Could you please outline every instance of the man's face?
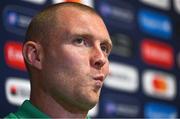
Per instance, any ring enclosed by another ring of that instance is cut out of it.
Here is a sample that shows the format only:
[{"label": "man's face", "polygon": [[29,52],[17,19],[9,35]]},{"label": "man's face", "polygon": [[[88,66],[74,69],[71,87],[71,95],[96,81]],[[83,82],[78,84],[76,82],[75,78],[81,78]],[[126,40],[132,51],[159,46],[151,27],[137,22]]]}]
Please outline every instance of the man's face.
[{"label": "man's face", "polygon": [[105,26],[102,20],[97,16],[91,13],[88,13],[73,9],[68,9],[67,11],[65,10],[62,18],[57,16],[58,21],[61,21],[61,25],[57,24],[56,31],[55,29],[53,35],[49,41],[48,45],[43,46],[44,54],[42,66],[42,73],[43,85],[45,89],[57,102],[62,103],[66,103],[70,106],[76,106],[82,109],[86,109],[86,110],[91,108],[98,102],[101,88],[102,88],[103,82],[105,78],[109,72],[109,65],[108,56],[111,50],[112,44],[109,35]]}]

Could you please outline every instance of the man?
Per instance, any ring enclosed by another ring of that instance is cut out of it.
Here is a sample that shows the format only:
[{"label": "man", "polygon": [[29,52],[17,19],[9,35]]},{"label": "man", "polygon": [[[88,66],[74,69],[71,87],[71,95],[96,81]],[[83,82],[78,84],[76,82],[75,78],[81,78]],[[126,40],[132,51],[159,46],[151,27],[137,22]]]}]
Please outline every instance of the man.
[{"label": "man", "polygon": [[109,64],[108,57],[112,47],[110,37],[102,19],[92,8],[78,3],[66,2],[68,3],[60,3],[47,8],[42,11],[33,18],[27,31],[26,38],[23,47],[23,54],[28,71],[29,71],[31,84],[31,90],[30,101],[25,101],[16,113],[12,113],[6,117],[10,117],[19,118],[42,118],[46,117],[59,118],[86,118],[89,110],[95,106],[99,99],[100,92],[105,78],[109,72]]}]

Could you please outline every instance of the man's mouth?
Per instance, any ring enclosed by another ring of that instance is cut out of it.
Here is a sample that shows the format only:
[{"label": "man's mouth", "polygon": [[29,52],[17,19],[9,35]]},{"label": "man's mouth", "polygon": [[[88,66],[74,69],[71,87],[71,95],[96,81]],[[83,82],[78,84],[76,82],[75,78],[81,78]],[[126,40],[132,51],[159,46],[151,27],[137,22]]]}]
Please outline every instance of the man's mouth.
[{"label": "man's mouth", "polygon": [[100,76],[96,76],[95,75],[94,80],[103,82],[104,80],[104,76],[102,75],[98,75]]},{"label": "man's mouth", "polygon": [[95,76],[93,79],[95,80],[95,85],[97,89],[100,89],[102,87],[104,79],[104,76],[102,75],[97,75],[99,76]]}]

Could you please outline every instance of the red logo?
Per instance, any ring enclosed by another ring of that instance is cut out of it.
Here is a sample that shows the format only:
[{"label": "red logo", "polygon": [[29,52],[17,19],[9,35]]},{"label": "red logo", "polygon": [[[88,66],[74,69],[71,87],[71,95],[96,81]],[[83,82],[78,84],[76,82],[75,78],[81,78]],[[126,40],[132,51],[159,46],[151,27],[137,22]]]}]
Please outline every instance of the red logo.
[{"label": "red logo", "polygon": [[14,68],[16,69],[25,71],[26,69],[24,61],[22,54],[22,43],[11,41],[9,43],[8,41],[5,45],[5,50],[4,48],[5,53],[5,57],[6,63],[9,67]]},{"label": "red logo", "polygon": [[152,82],[154,89],[155,92],[164,93],[168,90],[168,85],[166,80],[163,80],[166,78],[160,75],[155,75],[153,81]]},{"label": "red logo", "polygon": [[10,91],[12,95],[16,95],[17,94],[17,90],[16,86],[13,85],[10,89]]},{"label": "red logo", "polygon": [[150,39],[147,39],[143,40],[143,41],[141,45],[141,49],[142,57],[145,63],[146,62],[148,64],[167,69],[171,69],[172,68],[174,64],[174,60],[173,51],[172,47],[167,44],[161,42],[149,40]]},{"label": "red logo", "polygon": [[174,75],[158,71],[148,70],[146,70],[143,74],[143,81],[142,79],[143,83],[142,83],[143,85],[143,89],[146,95],[151,96],[157,98],[171,100],[175,98],[177,90],[176,85],[176,80]]},{"label": "red logo", "polygon": [[6,79],[5,86],[5,90],[7,101],[11,104],[20,106],[23,102],[25,99],[29,99],[30,93],[30,84],[29,80],[19,78],[13,77],[9,77]]}]

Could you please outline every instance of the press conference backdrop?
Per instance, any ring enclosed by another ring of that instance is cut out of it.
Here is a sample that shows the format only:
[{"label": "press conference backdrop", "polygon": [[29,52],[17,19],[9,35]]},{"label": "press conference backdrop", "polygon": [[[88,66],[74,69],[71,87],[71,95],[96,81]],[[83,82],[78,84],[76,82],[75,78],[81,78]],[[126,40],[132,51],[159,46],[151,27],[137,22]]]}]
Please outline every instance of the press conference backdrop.
[{"label": "press conference backdrop", "polygon": [[180,74],[180,0],[98,0],[94,1],[90,0],[1,0],[0,7],[1,16],[0,25],[0,58],[1,56],[0,67],[0,117],[3,117],[7,114],[16,110],[24,100],[29,98],[30,90],[29,78],[24,64],[21,49],[27,27],[33,16],[40,10],[48,5],[64,1],[74,1],[86,4],[96,9],[103,18],[109,31],[114,45],[110,58],[110,74],[105,82],[100,99],[100,101],[89,113],[90,116],[95,117],[131,117],[160,118],[158,117],[175,118],[180,117],[180,80],[179,82]]}]

